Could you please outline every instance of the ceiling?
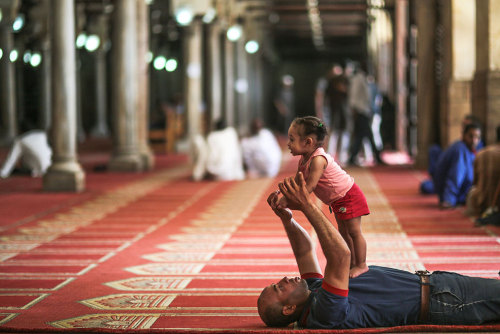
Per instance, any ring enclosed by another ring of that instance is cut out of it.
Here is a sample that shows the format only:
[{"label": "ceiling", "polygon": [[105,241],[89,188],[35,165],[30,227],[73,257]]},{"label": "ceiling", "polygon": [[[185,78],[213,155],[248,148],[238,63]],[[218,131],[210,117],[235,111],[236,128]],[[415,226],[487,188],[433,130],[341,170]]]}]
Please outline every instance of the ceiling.
[{"label": "ceiling", "polygon": [[[368,9],[368,2],[372,3],[376,0],[235,0],[243,9],[241,16],[258,24],[280,58],[288,58],[313,59],[317,58],[330,59],[363,59],[366,55],[366,35],[369,20]],[[87,13],[90,14],[95,8],[98,12],[112,4],[117,0],[76,0],[76,4],[85,6]],[[157,0],[152,2],[152,8],[161,11],[164,15],[155,19],[161,23],[175,24],[170,19],[163,17],[171,12],[171,0]],[[37,7],[47,2],[39,0],[24,0],[20,2],[26,7]],[[377,0],[377,2],[388,4],[394,0]],[[167,32],[172,29],[162,29]],[[150,21],[155,22],[153,16]]]},{"label": "ceiling", "polygon": [[246,7],[245,14],[261,22],[264,30],[271,38],[276,50],[282,57],[339,58],[363,58],[366,53],[366,37],[368,17],[368,9],[367,0],[240,0]]}]

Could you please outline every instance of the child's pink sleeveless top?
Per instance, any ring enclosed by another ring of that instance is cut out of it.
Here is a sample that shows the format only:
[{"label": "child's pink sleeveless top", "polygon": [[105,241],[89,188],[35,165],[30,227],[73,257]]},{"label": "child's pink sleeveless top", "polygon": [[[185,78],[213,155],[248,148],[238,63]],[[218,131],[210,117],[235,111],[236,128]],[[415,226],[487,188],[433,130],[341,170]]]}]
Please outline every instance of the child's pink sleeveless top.
[{"label": "child's pink sleeveless top", "polygon": [[323,202],[328,205],[341,198],[350,190],[354,183],[354,179],[341,168],[334,160],[332,156],[326,153],[322,147],[320,147],[314,151],[310,158],[306,161],[301,157],[298,170],[303,173],[305,179],[307,180],[309,173],[309,168],[312,158],[318,156],[323,156],[327,161],[327,165],[314,191],[315,195]]}]

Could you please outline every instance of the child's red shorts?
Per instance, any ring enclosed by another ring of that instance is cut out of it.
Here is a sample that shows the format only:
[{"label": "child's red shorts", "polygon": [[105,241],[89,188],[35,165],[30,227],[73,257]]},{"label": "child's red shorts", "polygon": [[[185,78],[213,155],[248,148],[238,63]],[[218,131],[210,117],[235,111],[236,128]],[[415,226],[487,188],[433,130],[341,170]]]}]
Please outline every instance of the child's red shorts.
[{"label": "child's red shorts", "polygon": [[341,220],[346,220],[370,214],[366,199],[363,193],[359,187],[355,182],[350,190],[346,194],[344,197],[339,199],[331,204],[331,208],[336,217]]}]

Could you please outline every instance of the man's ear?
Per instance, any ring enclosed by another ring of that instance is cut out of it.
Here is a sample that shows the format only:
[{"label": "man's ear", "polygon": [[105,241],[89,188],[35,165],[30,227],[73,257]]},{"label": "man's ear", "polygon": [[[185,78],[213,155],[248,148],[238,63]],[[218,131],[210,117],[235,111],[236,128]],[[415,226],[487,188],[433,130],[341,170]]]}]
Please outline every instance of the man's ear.
[{"label": "man's ear", "polygon": [[282,309],[282,314],[287,316],[294,313],[296,309],[296,305],[284,305]]}]

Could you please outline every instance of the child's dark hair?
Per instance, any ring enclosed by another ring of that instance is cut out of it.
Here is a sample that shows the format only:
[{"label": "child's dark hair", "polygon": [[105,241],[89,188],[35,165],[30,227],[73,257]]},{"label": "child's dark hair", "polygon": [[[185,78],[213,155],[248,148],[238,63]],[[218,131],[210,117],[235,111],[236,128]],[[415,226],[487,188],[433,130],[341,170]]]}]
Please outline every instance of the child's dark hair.
[{"label": "child's dark hair", "polygon": [[322,120],[316,117],[312,116],[306,116],[304,117],[300,117],[293,120],[292,124],[296,125],[300,125],[301,127],[299,131],[300,136],[303,137],[310,135],[316,135],[318,143],[322,146],[324,140],[328,133],[327,127]]}]

